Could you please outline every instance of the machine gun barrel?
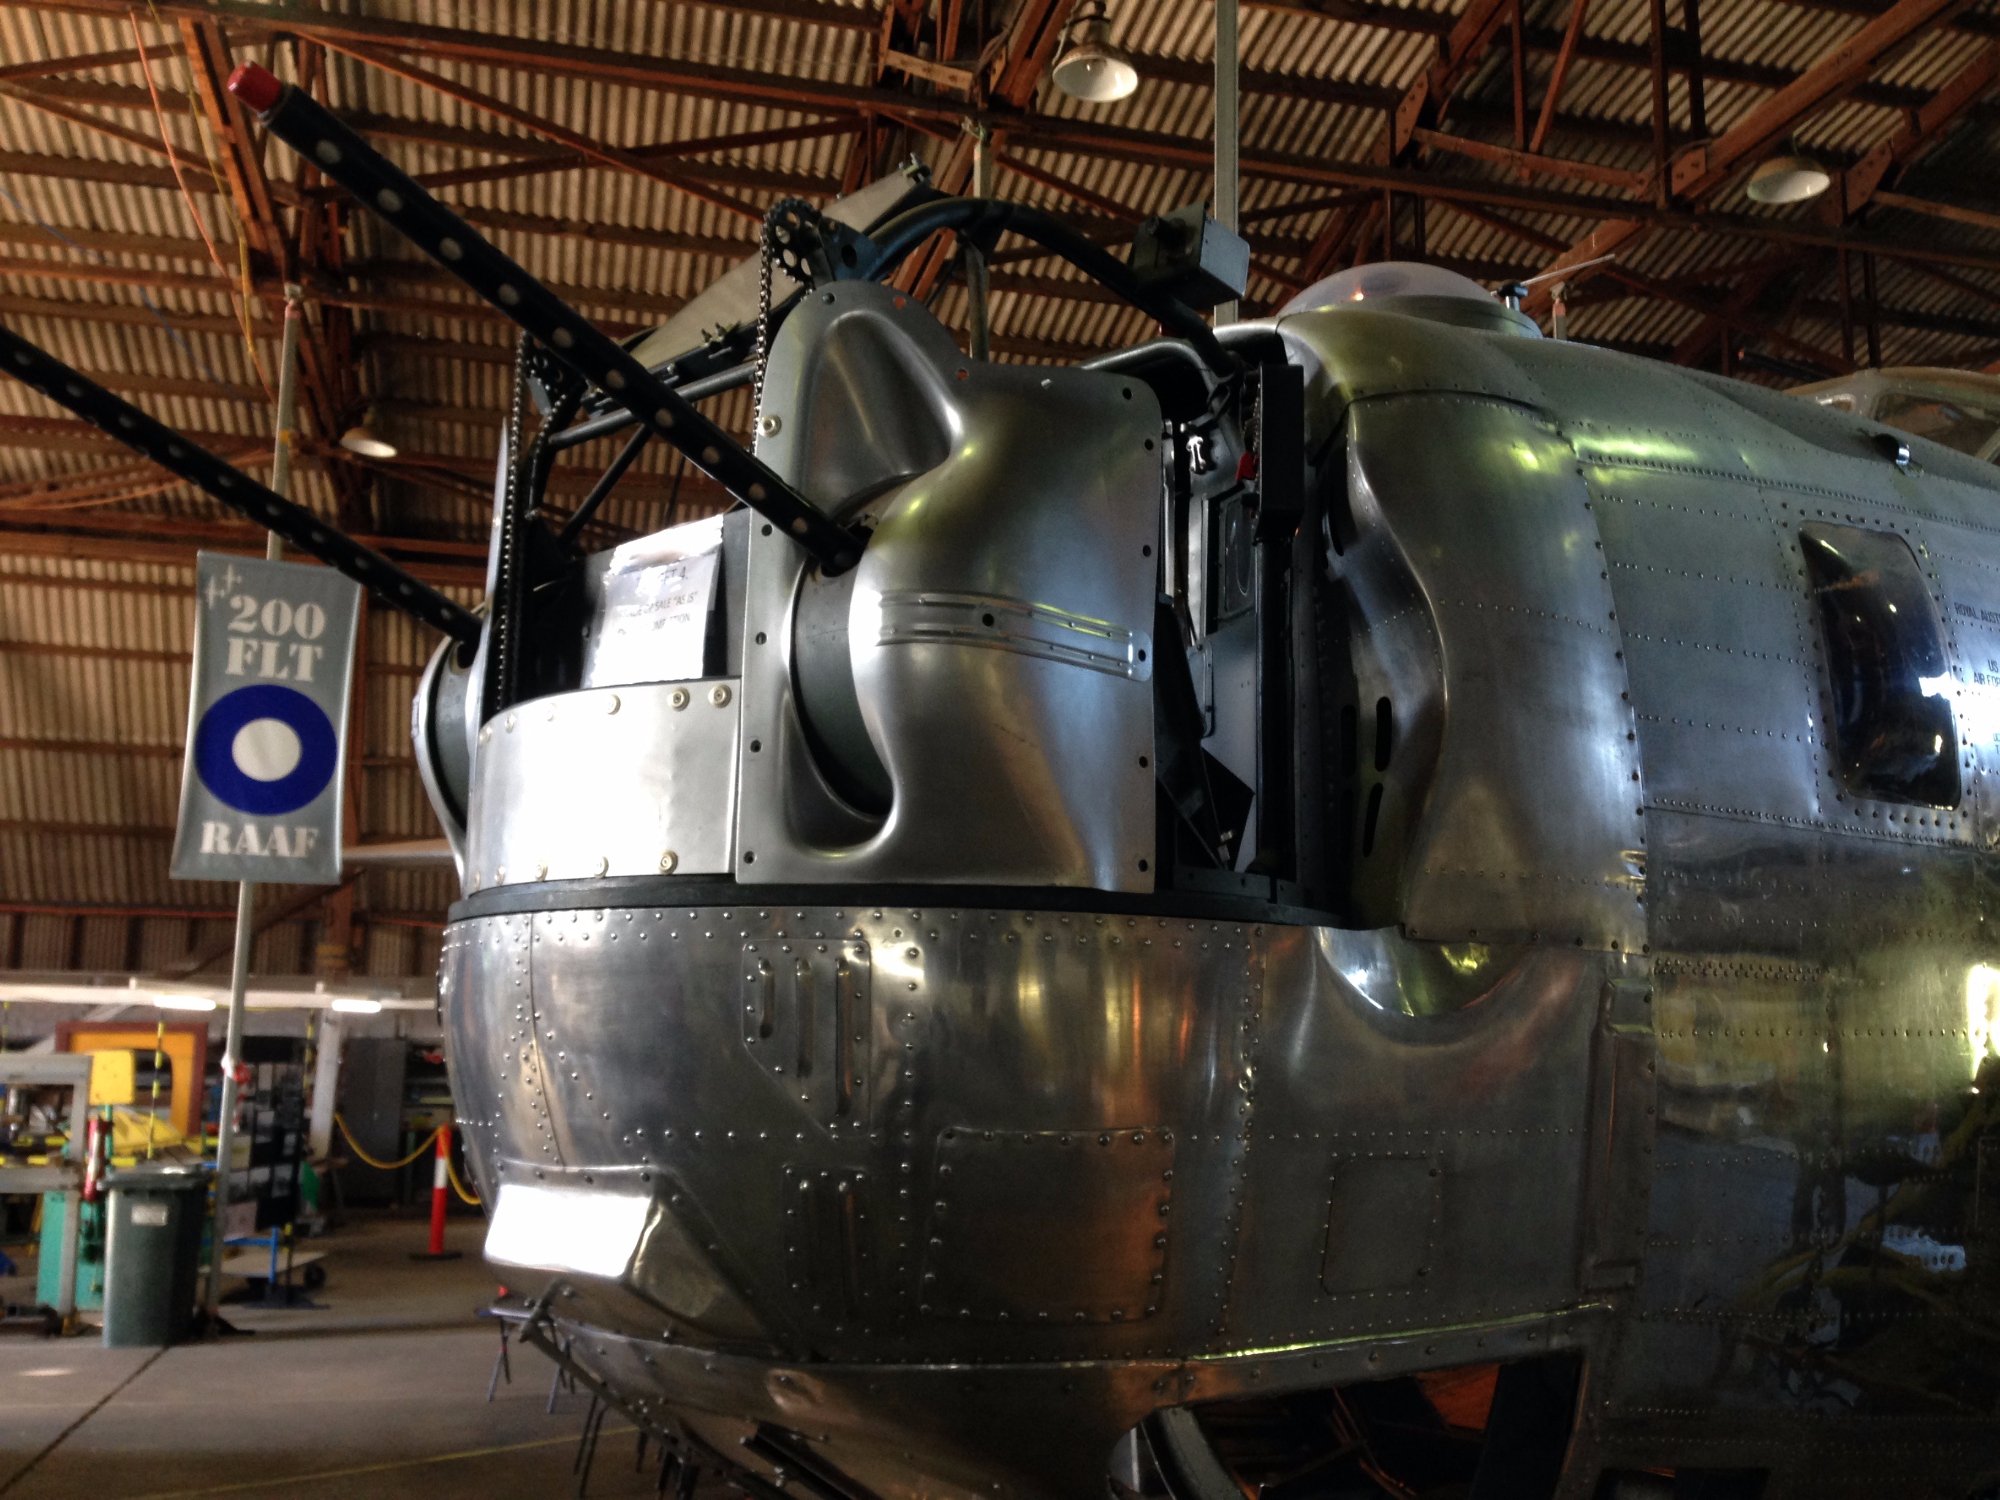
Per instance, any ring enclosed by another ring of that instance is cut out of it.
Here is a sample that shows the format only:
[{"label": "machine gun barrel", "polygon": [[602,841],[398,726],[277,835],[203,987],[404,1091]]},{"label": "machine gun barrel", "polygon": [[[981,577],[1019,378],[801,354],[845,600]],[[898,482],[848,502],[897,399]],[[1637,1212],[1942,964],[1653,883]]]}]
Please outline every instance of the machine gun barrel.
[{"label": "machine gun barrel", "polygon": [[110,436],[202,490],[206,494],[375,593],[383,601],[436,628],[468,648],[477,645],[482,626],[476,616],[390,561],[95,383],[55,357],[0,324],[0,368]]},{"label": "machine gun barrel", "polygon": [[857,560],[865,539],[826,515],[605,334],[413,181],[302,90],[285,84],[257,64],[244,64],[232,73],[227,87],[279,137],[478,295],[547,347],[556,359],[606,392],[697,467],[803,547],[829,575],[843,571]]}]

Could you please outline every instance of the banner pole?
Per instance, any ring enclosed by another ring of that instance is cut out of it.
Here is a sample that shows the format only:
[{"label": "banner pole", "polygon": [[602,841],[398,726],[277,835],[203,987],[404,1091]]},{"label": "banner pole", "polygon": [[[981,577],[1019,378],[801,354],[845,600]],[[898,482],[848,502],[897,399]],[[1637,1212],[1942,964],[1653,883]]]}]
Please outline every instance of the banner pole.
[{"label": "banner pole", "polygon": [[[237,1073],[242,1047],[248,977],[254,936],[255,882],[239,882],[220,1096],[214,1207],[210,1260],[203,1301],[207,1329],[212,1338],[220,1333],[219,1298],[238,1093]],[[289,498],[293,432],[296,419],[298,355],[302,318],[302,287],[292,282],[286,285],[271,488],[280,497]],[[282,561],[282,541],[275,531],[266,532],[266,561]]]}]

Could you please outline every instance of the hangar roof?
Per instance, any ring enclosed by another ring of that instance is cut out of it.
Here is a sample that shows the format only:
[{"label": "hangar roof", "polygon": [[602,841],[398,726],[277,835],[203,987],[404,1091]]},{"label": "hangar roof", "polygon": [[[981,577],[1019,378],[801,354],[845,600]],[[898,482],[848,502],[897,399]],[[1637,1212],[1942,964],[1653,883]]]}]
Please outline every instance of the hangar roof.
[{"label": "hangar roof", "polygon": [[[219,85],[234,64],[252,59],[311,89],[529,268],[617,333],[647,328],[751,249],[764,206],[783,194],[824,200],[917,158],[947,190],[969,185],[972,125],[991,131],[998,192],[1049,208],[1114,246],[1147,214],[1206,197],[1211,157],[1212,0],[1110,0],[1113,39],[1135,57],[1142,87],[1116,105],[1086,105],[1055,92],[1046,77],[1073,0],[499,0],[473,7],[381,0],[324,10],[298,0],[15,0],[0,9],[0,320],[250,467],[268,464],[283,286],[306,290],[299,497],[469,602],[481,576],[494,446],[510,379],[512,331],[252,126]],[[2000,203],[1980,200],[2000,157],[2000,12],[1955,0],[1243,0],[1241,160],[1253,314],[1321,275],[1372,258],[1430,259],[1492,284],[1577,265],[1566,299],[1569,336],[1784,385],[1875,364],[1989,366],[2000,360]],[[164,878],[184,713],[193,550],[259,545],[247,528],[17,385],[0,384],[0,967],[142,968],[206,954],[229,893]],[[432,833],[406,743],[406,697],[429,643],[397,616],[369,613],[352,797],[363,843]],[[1146,322],[1054,260],[1003,245],[992,276],[996,357],[1066,361],[1145,336]],[[442,870],[372,870],[359,878],[364,965],[398,975],[426,968],[449,889]],[[604,511],[605,540],[708,511],[715,492],[653,450]],[[1748,170],[1787,149],[1810,153],[1835,179],[1816,203],[1774,208],[1745,195]],[[328,909],[279,891],[258,967],[307,970]],[[906,282],[959,328],[966,310],[953,259],[941,248],[906,267]],[[361,460],[334,440],[364,417],[398,446],[395,460]],[[553,480],[557,503],[580,496],[596,470],[564,463]],[[748,412],[740,393],[719,408],[740,431]],[[1555,277],[1528,304],[1546,315]]]}]

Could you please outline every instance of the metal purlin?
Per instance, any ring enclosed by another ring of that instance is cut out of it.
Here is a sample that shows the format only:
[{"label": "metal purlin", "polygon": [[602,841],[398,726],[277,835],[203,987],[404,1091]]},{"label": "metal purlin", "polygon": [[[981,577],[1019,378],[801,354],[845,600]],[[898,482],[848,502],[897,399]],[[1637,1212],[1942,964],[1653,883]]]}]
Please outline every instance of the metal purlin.
[{"label": "metal purlin", "polygon": [[559,361],[608,394],[696,466],[805,549],[828,575],[844,571],[857,561],[866,538],[830,518],[585,318],[424,190],[302,90],[285,84],[259,65],[245,64],[232,73],[228,87],[269,129],[475,293],[540,342]]}]

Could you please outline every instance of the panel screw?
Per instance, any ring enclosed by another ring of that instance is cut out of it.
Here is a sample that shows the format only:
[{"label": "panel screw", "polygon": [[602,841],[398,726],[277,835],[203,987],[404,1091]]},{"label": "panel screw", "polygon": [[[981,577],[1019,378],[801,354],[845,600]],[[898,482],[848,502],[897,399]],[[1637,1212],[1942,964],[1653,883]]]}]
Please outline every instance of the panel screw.
[{"label": "panel screw", "polygon": [[774,436],[781,430],[781,419],[776,415],[766,415],[759,424],[759,431],[762,436]]},{"label": "panel screw", "polygon": [[620,710],[621,700],[617,694],[611,694],[606,701],[606,713],[615,714]]},{"label": "panel screw", "polygon": [[660,856],[659,867],[663,873],[671,873],[678,865],[678,854],[672,850],[667,850]]},{"label": "panel screw", "polygon": [[726,685],[718,684],[711,690],[710,701],[717,707],[725,706],[730,700],[730,689]]},{"label": "panel screw", "polygon": [[678,710],[686,709],[690,701],[690,695],[686,689],[677,687],[670,693],[670,704],[673,709]]}]

